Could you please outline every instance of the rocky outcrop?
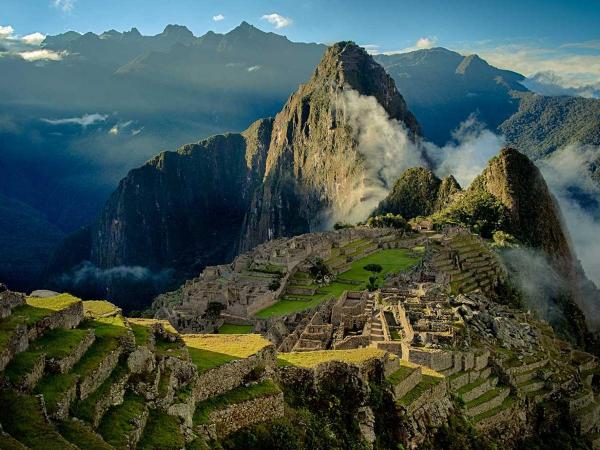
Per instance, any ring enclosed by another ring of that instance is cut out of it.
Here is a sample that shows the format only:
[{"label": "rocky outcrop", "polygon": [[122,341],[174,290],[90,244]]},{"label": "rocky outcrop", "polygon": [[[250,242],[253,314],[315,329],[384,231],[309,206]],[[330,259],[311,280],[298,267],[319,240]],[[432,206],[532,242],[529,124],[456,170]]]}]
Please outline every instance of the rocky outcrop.
[{"label": "rocky outcrop", "polygon": [[251,208],[246,218],[241,243],[241,249],[248,249],[263,241],[280,236],[288,236],[318,229],[334,217],[346,214],[359,183],[368,184],[367,168],[368,162],[361,153],[354,132],[348,125],[348,119],[340,105],[345,91],[352,90],[361,95],[374,97],[390,118],[402,122],[413,136],[420,132],[416,121],[389,75],[361,48],[351,43],[341,42],[329,48],[310,81],[292,95],[282,110],[275,118],[264,183],[254,196]]},{"label": "rocky outcrop", "polygon": [[421,167],[407,169],[396,182],[390,193],[378,206],[372,215],[379,215],[389,213],[398,214],[408,220],[420,216],[427,216],[444,208],[451,200],[454,194],[461,190],[460,186],[453,176],[448,176],[441,180],[429,169]]}]

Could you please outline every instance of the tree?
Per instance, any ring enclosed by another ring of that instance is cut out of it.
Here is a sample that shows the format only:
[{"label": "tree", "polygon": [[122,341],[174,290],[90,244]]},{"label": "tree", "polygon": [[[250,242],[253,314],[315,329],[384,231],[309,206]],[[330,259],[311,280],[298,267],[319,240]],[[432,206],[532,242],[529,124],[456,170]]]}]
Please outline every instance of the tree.
[{"label": "tree", "polygon": [[404,230],[410,230],[410,225],[406,221],[401,215],[395,215],[391,213],[370,217],[367,221],[367,226],[374,228],[392,228]]},{"label": "tree", "polygon": [[377,264],[368,264],[362,268],[364,269],[364,270],[375,273],[380,273],[383,269],[381,265]]}]

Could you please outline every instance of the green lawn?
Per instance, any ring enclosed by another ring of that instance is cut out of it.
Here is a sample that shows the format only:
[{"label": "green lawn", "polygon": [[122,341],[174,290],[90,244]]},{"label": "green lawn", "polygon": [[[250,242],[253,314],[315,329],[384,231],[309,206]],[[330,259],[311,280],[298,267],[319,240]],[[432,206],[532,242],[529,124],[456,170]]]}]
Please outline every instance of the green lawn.
[{"label": "green lawn", "polygon": [[[381,285],[386,273],[397,273],[405,270],[417,263],[421,258],[409,249],[384,249],[353,262],[349,270],[338,275],[338,280],[325,287],[320,287],[318,292],[313,296],[305,295],[288,296],[294,299],[282,299],[276,303],[256,313],[254,317],[263,318],[285,315],[315,307],[324,301],[332,297],[338,298],[345,290],[365,290],[369,277],[374,274],[364,269],[367,264],[379,264],[383,269],[378,275],[377,285]],[[357,284],[345,283],[345,280],[357,282]]]},{"label": "green lawn", "polygon": [[218,334],[246,334],[251,333],[253,329],[253,325],[239,325],[227,324],[223,324],[218,330]]}]

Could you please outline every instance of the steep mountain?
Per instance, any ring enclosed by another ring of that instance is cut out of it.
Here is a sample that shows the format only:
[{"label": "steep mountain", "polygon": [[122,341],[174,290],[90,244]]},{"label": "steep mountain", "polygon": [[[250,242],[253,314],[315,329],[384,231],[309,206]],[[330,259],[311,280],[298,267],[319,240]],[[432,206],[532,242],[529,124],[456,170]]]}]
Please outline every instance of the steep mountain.
[{"label": "steep mountain", "polygon": [[538,168],[527,156],[512,148],[503,148],[499,155],[491,159],[481,175],[476,178],[466,191],[440,212],[432,216],[434,222],[465,225],[487,237],[492,237],[495,231],[507,232],[516,237],[523,247],[517,250],[507,250],[504,260],[515,280],[520,279],[530,296],[530,306],[559,329],[561,333],[581,345],[591,345],[583,311],[589,316],[588,324],[596,323],[592,313],[596,311],[600,298],[583,271],[574,251],[558,205]]},{"label": "steep mountain", "polygon": [[[273,237],[294,235],[322,228],[337,214],[348,214],[352,208],[359,208],[362,201],[376,203],[379,199],[350,199],[361,186],[378,185],[382,183],[373,172],[370,161],[361,153],[356,130],[350,124],[342,102],[346,95],[369,97],[391,118],[403,124],[412,136],[419,134],[419,127],[389,75],[363,50],[352,43],[343,42],[331,46],[316,69],[312,78],[293,95],[275,119],[260,120],[243,133],[215,136],[199,143],[184,146],[176,152],[164,152],[140,168],[131,171],[112,195],[91,230],[91,241],[88,259],[102,270],[125,266],[143,266],[152,270],[170,268],[175,269],[176,281],[197,274],[202,266],[230,261],[238,249],[248,248]],[[57,254],[57,260],[69,261]],[[60,252],[70,252],[67,245]],[[56,267],[65,271],[71,267]]]},{"label": "steep mountain", "polygon": [[272,119],[264,119],[256,122],[241,134],[217,135],[196,144],[185,145],[176,152],[163,152],[140,168],[132,170],[110,197],[92,231],[91,260],[100,267],[107,268],[123,265],[184,268],[191,273],[197,272],[200,267],[232,258],[234,245],[240,225],[248,208],[254,191],[263,178],[272,125]]},{"label": "steep mountain", "polygon": [[[500,125],[499,129],[506,138],[508,143],[519,148],[532,158],[537,159],[544,158],[560,148],[570,145],[585,145],[600,146],[600,99],[562,96],[544,96],[528,93],[519,95],[520,101],[518,111]],[[594,178],[600,182],[600,150],[594,160],[590,162],[590,170]]]},{"label": "steep mountain", "polygon": [[399,90],[404,96],[410,109],[414,113],[422,127],[424,136],[439,145],[443,145],[452,137],[450,133],[472,114],[476,114],[477,118],[491,129],[495,128],[517,111],[520,102],[511,95],[512,91],[528,91],[520,82],[525,78],[518,73],[493,67],[476,55],[464,56],[456,52],[442,48],[433,48],[399,54],[389,55],[376,55],[375,58],[394,79]]},{"label": "steep mountain", "polygon": [[326,53],[310,81],[293,94],[281,112],[275,118],[264,183],[255,196],[245,224],[241,249],[248,249],[272,237],[297,234],[320,228],[326,223],[331,222],[331,217],[346,216],[350,213],[349,209],[358,206],[351,202],[359,185],[368,184],[373,181],[367,174],[370,161],[360,151],[355,131],[347,125],[346,111],[338,102],[350,89],[362,95],[374,97],[383,108],[389,117],[404,123],[413,135],[419,133],[419,127],[388,74],[367,55],[363,49],[350,43],[338,43],[331,47]]},{"label": "steep mountain", "polygon": [[[0,103],[5,106],[0,115],[0,167],[10,168],[0,180],[0,193],[27,205],[64,232],[71,232],[94,220],[112,191],[131,168],[139,166],[163,149],[173,149],[213,134],[245,129],[258,118],[275,115],[292,91],[309,78],[325,49],[325,45],[293,43],[283,36],[264,32],[245,23],[225,34],[209,33],[197,38],[185,27],[170,25],[156,36],[142,36],[136,28],[123,33],[112,30],[101,34],[68,32],[57,36],[48,36],[42,45],[45,50],[58,52],[60,60],[30,62],[14,54],[3,54],[0,60]],[[28,239],[37,240],[43,235],[33,234]],[[10,286],[14,280],[10,277],[5,280]],[[31,289],[38,284],[32,279]]]},{"label": "steep mountain", "polygon": [[397,181],[386,198],[382,200],[372,215],[377,215],[389,213],[399,214],[408,220],[418,216],[427,216],[444,208],[451,199],[453,195],[461,190],[460,185],[451,175],[441,180],[428,169],[421,167],[407,169]]}]

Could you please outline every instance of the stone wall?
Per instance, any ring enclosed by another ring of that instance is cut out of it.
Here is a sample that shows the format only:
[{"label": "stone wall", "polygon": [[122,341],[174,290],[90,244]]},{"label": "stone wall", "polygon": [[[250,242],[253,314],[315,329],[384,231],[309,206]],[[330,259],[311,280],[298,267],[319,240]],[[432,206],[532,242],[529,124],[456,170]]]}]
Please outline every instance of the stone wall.
[{"label": "stone wall", "polygon": [[20,324],[16,326],[0,354],[0,371],[3,371],[15,355],[27,349],[29,343],[27,326]]},{"label": "stone wall", "polygon": [[52,358],[46,359],[46,367],[49,372],[58,373],[66,373],[80,360],[83,355],[95,340],[95,334],[93,329],[90,329],[84,338],[80,341],[75,349],[73,349],[71,353],[63,358],[57,359]]},{"label": "stone wall", "polygon": [[403,380],[394,386],[393,390],[396,399],[400,399],[416,386],[421,380],[422,376],[422,371],[420,367],[418,367],[410,374]]},{"label": "stone wall", "polygon": [[410,415],[423,406],[427,404],[432,404],[437,402],[442,401],[447,398],[447,388],[446,384],[444,380],[440,380],[436,385],[432,386],[429,390],[424,393],[417,399],[408,406],[407,411]]},{"label": "stone wall", "polygon": [[107,355],[100,364],[95,371],[79,381],[78,386],[78,395],[79,399],[83,400],[89,396],[93,392],[108,378],[117,364],[122,351],[122,347],[118,347]]},{"label": "stone wall", "polygon": [[426,350],[415,347],[411,347],[409,354],[409,361],[417,364],[426,366],[434,370],[439,371],[452,367],[453,363],[453,353],[439,350]]},{"label": "stone wall", "polygon": [[489,410],[502,404],[503,402],[510,393],[510,389],[505,388],[500,394],[490,400],[472,408],[466,411],[466,414],[471,417],[477,416],[477,415]]},{"label": "stone wall", "polygon": [[37,339],[47,331],[59,328],[71,329],[77,327],[83,319],[83,303],[80,301],[72,304],[66,308],[55,312],[41,319],[28,329],[28,336],[30,342]]},{"label": "stone wall", "polygon": [[208,425],[199,425],[195,431],[209,439],[222,438],[240,429],[259,423],[283,417],[284,413],[284,401],[283,392],[272,395],[264,396],[238,403],[230,404],[223,408],[210,412],[208,420]]},{"label": "stone wall", "polygon": [[[24,294],[14,292],[6,290],[0,292],[0,319],[3,319],[9,316],[14,308],[24,305],[26,301],[26,298]],[[2,286],[0,286],[0,291],[2,290]]]},{"label": "stone wall", "polygon": [[126,372],[122,377],[118,378],[110,387],[105,396],[99,397],[97,402],[93,406],[91,419],[91,423],[94,428],[98,427],[102,418],[111,406],[122,404],[124,398],[126,385],[130,375]]},{"label": "stone wall", "polygon": [[199,402],[206,399],[229,391],[243,384],[245,377],[254,369],[264,368],[268,370],[274,367],[276,359],[274,347],[270,345],[264,348],[255,354],[247,358],[233,361],[199,374],[197,382],[193,389],[195,401]]}]

